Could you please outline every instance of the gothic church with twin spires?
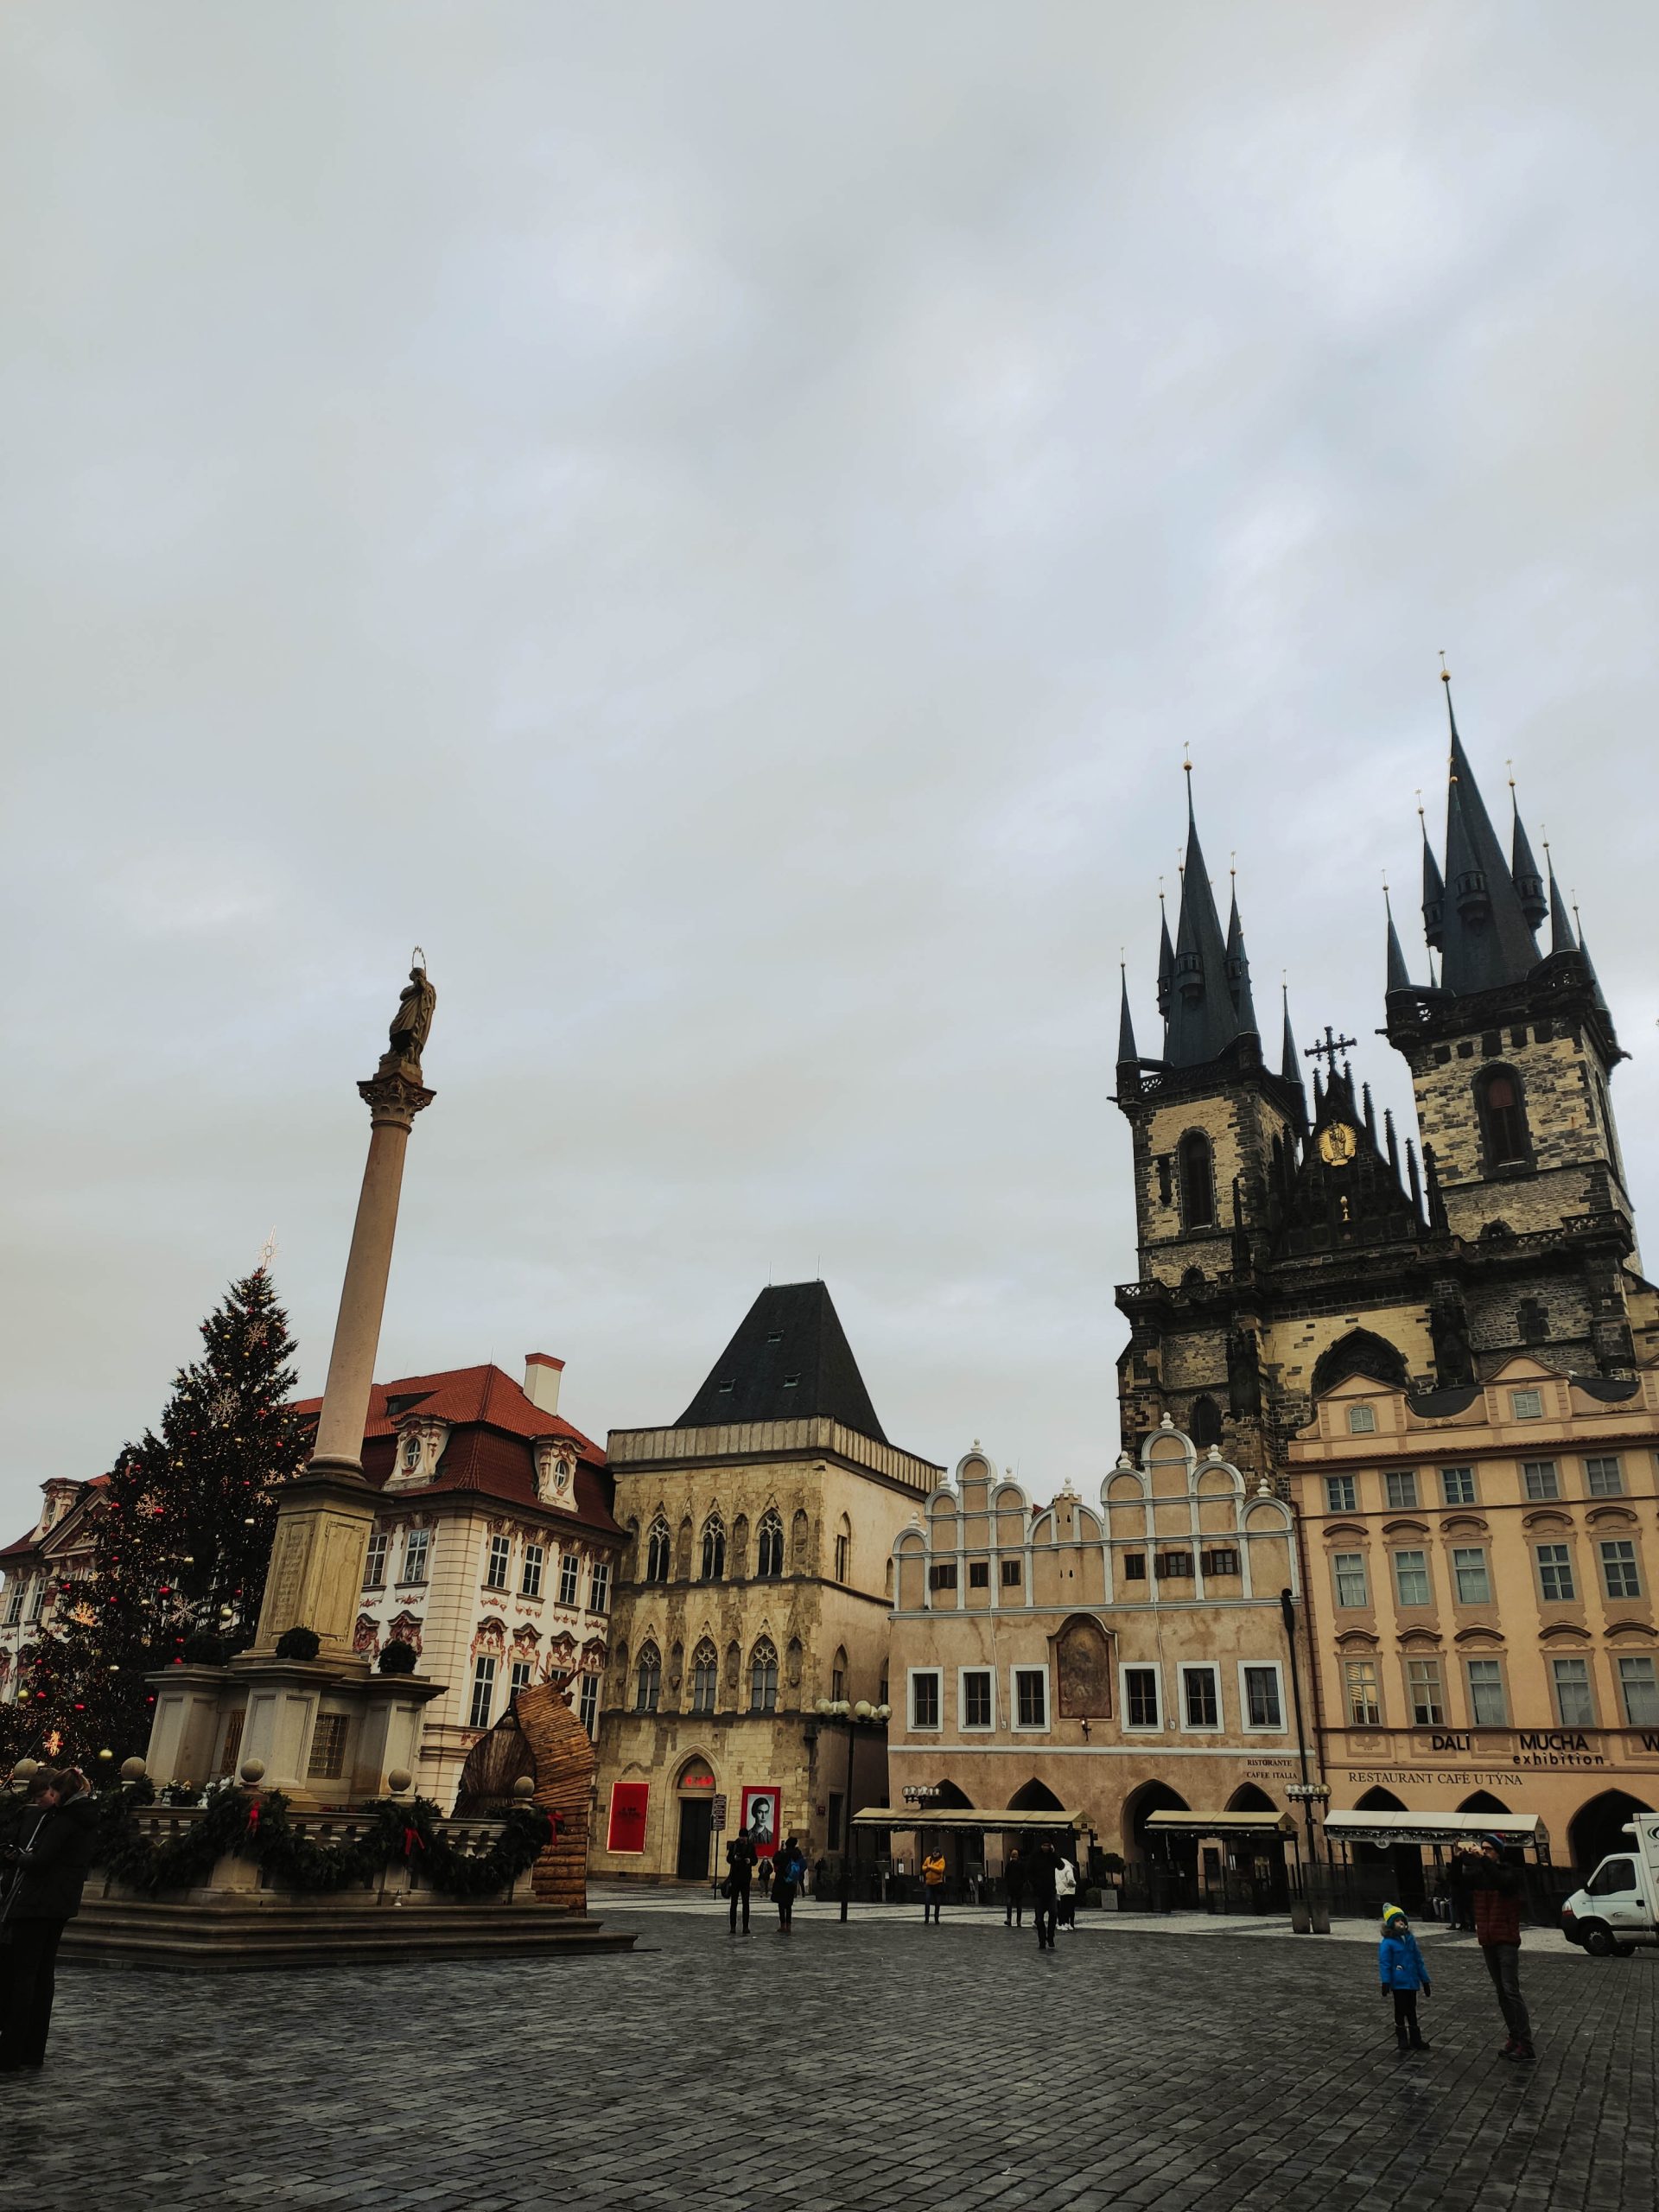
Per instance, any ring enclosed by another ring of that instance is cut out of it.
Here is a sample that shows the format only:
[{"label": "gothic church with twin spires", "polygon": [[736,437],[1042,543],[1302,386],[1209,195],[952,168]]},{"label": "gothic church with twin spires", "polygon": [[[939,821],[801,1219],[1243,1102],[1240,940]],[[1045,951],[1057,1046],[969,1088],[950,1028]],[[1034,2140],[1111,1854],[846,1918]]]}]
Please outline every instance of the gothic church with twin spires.
[{"label": "gothic church with twin spires", "polygon": [[1120,1412],[1128,1451],[1165,1417],[1247,1470],[1274,1471],[1318,1393],[1356,1372],[1408,1389],[1420,1401],[1466,1390],[1513,1353],[1528,1349],[1590,1382],[1622,1378],[1659,1348],[1659,1294],[1642,1277],[1609,1088],[1622,1052],[1596,973],[1551,872],[1547,886],[1516,812],[1506,859],[1459,737],[1447,684],[1450,755],[1444,867],[1423,838],[1427,982],[1414,982],[1391,913],[1388,917],[1384,1033],[1411,1069],[1418,1135],[1402,1136],[1331,1037],[1307,1090],[1286,1001],[1280,1054],[1264,1050],[1236,895],[1224,934],[1188,795],[1188,840],[1175,938],[1163,927],[1157,981],[1162,1051],[1141,1053],[1124,983],[1116,1098],[1132,1130],[1140,1275],[1116,1292],[1132,1334],[1120,1361]]}]

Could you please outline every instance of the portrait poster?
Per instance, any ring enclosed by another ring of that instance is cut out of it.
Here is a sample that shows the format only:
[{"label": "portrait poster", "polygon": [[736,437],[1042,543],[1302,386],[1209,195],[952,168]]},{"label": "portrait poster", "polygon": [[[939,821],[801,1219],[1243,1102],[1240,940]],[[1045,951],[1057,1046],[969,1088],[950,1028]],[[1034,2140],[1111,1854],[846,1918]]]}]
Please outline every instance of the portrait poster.
[{"label": "portrait poster", "polygon": [[649,1783],[618,1782],[612,1784],[607,1847],[612,1853],[643,1853],[645,1847],[645,1831]]},{"label": "portrait poster", "polygon": [[772,1857],[782,1838],[781,1789],[773,1785],[744,1786],[741,1804],[741,1823],[742,1831],[748,1834],[753,1841],[758,1857]]}]

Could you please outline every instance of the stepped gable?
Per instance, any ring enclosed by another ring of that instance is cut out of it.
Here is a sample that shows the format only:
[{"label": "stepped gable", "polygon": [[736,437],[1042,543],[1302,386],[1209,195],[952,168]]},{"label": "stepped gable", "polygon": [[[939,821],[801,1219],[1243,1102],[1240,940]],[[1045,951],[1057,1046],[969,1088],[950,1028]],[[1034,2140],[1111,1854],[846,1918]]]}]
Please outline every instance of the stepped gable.
[{"label": "stepped gable", "polygon": [[769,1287],[761,1293],[677,1424],[680,1427],[741,1425],[814,1418],[827,1419],[882,1444],[887,1442],[826,1286],[821,1281]]}]

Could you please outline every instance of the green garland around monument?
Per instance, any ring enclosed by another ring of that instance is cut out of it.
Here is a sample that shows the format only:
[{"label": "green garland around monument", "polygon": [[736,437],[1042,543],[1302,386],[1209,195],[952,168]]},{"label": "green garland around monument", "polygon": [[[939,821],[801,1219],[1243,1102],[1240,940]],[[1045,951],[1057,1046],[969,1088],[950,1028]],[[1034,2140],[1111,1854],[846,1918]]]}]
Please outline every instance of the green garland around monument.
[{"label": "green garland around monument", "polygon": [[506,1810],[503,1833],[481,1853],[458,1850],[442,1832],[440,1808],[429,1799],[378,1800],[365,1807],[356,1817],[368,1823],[356,1837],[338,1841],[321,1841],[296,1828],[289,1818],[287,1798],[275,1790],[258,1796],[233,1788],[216,1791],[206,1801],[200,1817],[179,1834],[158,1844],[142,1833],[136,1815],[151,1794],[129,1788],[111,1793],[102,1800],[99,1863],[123,1886],[150,1894],[201,1886],[218,1859],[230,1854],[252,1860],[278,1885],[298,1892],[325,1895],[366,1880],[385,1867],[409,1862],[434,1889],[454,1897],[482,1898],[507,1887],[531,1866],[555,1831],[550,1815],[534,1806],[516,1805]]}]

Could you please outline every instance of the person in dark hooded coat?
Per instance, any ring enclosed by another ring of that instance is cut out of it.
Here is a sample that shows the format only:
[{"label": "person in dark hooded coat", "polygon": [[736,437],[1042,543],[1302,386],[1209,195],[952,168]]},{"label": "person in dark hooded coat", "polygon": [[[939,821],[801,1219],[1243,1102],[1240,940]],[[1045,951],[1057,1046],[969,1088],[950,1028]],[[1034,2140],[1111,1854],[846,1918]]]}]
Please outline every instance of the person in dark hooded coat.
[{"label": "person in dark hooded coat", "polygon": [[55,1960],[66,1925],[79,1912],[84,1883],[97,1848],[97,1808],[88,1783],[78,1770],[48,1770],[35,1777],[20,1831],[21,1841],[5,1853],[13,1871],[0,1929],[0,2073],[39,2069],[44,2062],[54,1999]]}]

